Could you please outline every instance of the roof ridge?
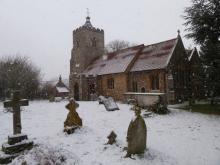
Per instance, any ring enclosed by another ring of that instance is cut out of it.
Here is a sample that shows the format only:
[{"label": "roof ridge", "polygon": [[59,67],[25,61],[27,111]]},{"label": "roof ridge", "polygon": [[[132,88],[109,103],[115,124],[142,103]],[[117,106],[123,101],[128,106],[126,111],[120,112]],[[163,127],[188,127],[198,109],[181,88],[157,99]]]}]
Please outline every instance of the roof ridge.
[{"label": "roof ridge", "polygon": [[113,54],[114,54],[125,51],[129,49],[137,49],[144,46],[144,44],[140,44],[138,45],[137,45],[125,48],[115,51],[107,53],[106,55]]},{"label": "roof ridge", "polygon": [[178,37],[174,38],[167,40],[155,43],[147,45],[144,46],[146,47],[156,45],[166,42],[167,42],[178,39]]}]

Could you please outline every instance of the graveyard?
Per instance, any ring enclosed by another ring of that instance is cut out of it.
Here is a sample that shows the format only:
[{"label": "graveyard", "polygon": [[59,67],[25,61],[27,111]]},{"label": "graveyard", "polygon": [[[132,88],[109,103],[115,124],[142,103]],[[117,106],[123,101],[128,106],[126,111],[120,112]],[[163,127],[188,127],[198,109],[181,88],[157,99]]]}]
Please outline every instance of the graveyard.
[{"label": "graveyard", "polygon": [[[79,129],[75,130],[73,134],[63,133],[64,125],[68,112],[65,106],[70,102],[66,101],[57,102],[39,101],[29,101],[29,106],[21,106],[21,118],[22,130],[21,132],[28,135],[28,139],[34,141],[34,147],[30,150],[25,151],[12,161],[11,165],[24,164],[33,165],[45,162],[49,162],[50,164],[103,165],[109,164],[112,165],[135,165],[150,164],[154,165],[161,164],[173,164],[177,165],[194,164],[208,164],[217,165],[220,161],[220,116],[214,115],[207,115],[199,113],[194,113],[178,109],[178,105],[169,106],[170,114],[164,115],[152,114],[152,116],[144,118],[147,128],[147,138],[146,149],[144,153],[138,155],[134,155],[130,158],[125,158],[126,152],[124,149],[127,145],[126,138],[129,124],[135,115],[134,111],[130,110],[132,106],[127,104],[117,103],[120,110],[112,111],[106,111],[105,106],[95,101],[78,101],[79,106],[76,110],[82,120],[83,126]],[[3,102],[0,102],[0,145],[7,141],[7,136],[13,134],[13,117],[12,113],[5,113],[3,106]],[[112,130],[116,135],[116,143],[110,145],[107,138]]]}]

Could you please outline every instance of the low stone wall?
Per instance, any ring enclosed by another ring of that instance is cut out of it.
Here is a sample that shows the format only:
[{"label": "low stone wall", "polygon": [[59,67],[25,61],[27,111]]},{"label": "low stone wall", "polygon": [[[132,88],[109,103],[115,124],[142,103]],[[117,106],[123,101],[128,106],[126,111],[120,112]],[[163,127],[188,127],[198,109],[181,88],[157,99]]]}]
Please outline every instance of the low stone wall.
[{"label": "low stone wall", "polygon": [[139,105],[142,106],[148,106],[153,104],[157,101],[158,101],[160,95],[162,99],[162,101],[166,103],[166,97],[165,93],[142,93],[130,92],[126,92],[128,93],[124,93],[124,97],[126,102],[130,99],[135,99],[137,100]]}]

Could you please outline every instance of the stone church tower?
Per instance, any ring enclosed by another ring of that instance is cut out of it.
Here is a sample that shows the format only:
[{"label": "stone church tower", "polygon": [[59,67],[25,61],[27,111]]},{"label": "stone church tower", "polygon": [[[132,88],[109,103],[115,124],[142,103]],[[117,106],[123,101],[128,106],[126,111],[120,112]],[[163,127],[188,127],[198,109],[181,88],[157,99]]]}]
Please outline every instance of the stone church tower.
[{"label": "stone church tower", "polygon": [[81,74],[92,61],[98,57],[102,56],[104,52],[104,30],[93,27],[90,21],[90,16],[86,16],[86,21],[84,25],[78,28],[73,31],[73,46],[71,54],[70,65],[70,74],[69,79],[70,95],[76,99],[77,100],[87,100],[88,93],[87,89],[87,82],[86,77],[85,77]]}]

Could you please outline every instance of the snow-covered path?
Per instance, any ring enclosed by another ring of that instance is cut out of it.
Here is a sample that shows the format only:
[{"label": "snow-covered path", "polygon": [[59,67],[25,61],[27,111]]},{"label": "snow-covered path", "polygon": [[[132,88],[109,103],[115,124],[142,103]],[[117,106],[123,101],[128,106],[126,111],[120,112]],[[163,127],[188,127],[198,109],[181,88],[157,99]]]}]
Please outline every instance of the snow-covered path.
[{"label": "snow-covered path", "polygon": [[[203,165],[220,165],[220,116],[206,115],[177,110],[172,110],[171,114],[162,116],[156,115],[150,118],[145,119],[147,126],[147,143],[148,151],[142,156],[135,156],[135,160],[122,158],[127,154],[123,149],[126,145],[126,134],[128,125],[134,114],[129,110],[129,106],[124,104],[119,104],[120,111],[107,112],[104,107],[96,102],[79,102],[80,106],[77,110],[80,116],[83,120],[83,128],[70,135],[63,134],[63,123],[68,112],[64,107],[68,102],[51,103],[43,101],[30,102],[30,106],[25,107],[25,111],[22,111],[22,116],[23,132],[28,134],[29,138],[34,139],[35,144],[39,144],[42,149],[51,147],[67,156],[67,164],[72,164],[77,159],[77,164],[90,165],[135,165],[150,164],[154,165],[165,164],[194,165],[198,164]],[[0,103],[0,144],[7,140],[7,135],[12,132],[12,114],[8,113],[3,113],[2,103]],[[112,130],[116,131],[117,137],[117,145],[110,146],[104,145],[107,141],[107,136]],[[17,164],[21,160],[16,159],[13,164]],[[26,156],[27,161],[30,161],[30,153],[29,160]],[[36,164],[33,160],[31,164]]]}]

